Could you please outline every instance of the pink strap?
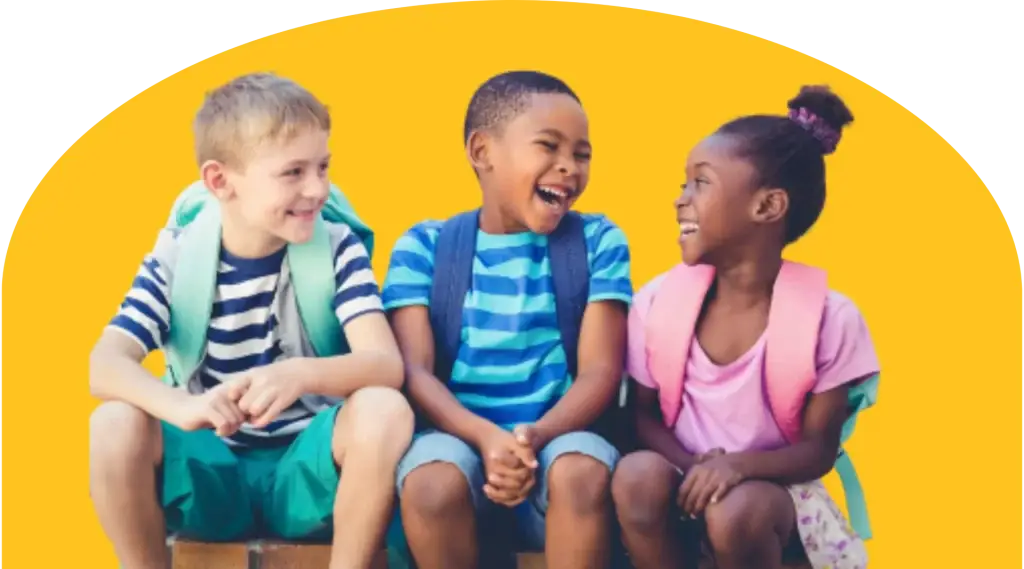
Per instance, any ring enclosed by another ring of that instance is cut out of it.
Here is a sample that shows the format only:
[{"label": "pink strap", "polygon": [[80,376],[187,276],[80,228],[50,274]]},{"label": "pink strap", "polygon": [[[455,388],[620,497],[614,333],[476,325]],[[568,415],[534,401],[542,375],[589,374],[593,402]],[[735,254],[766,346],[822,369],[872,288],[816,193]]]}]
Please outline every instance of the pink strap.
[{"label": "pink strap", "polygon": [[791,442],[798,441],[802,431],[803,410],[807,394],[813,389],[817,379],[816,358],[818,339],[828,290],[826,273],[820,269],[792,262],[784,262],[773,289],[773,296],[768,320],[765,365],[767,396],[774,416],[785,437]]},{"label": "pink strap", "polygon": [[682,408],[682,399],[684,374],[696,323],[700,315],[705,297],[714,277],[714,269],[706,265],[689,266],[681,263],[669,271],[654,297],[648,316],[647,331],[647,350],[648,366],[653,380],[659,388],[659,399],[665,424],[670,427],[674,425]]}]

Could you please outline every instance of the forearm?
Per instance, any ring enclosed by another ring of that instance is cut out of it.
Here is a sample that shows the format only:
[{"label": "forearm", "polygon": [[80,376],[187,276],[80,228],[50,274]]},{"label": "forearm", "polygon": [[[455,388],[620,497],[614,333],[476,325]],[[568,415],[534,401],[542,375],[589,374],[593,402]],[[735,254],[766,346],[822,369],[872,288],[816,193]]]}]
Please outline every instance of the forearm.
[{"label": "forearm", "polygon": [[346,398],[359,389],[372,386],[380,386],[401,389],[403,377],[403,363],[399,355],[367,350],[332,357],[318,358],[297,358],[293,364],[300,367],[300,375],[303,379],[304,393],[341,398]]},{"label": "forearm", "polygon": [[674,432],[663,424],[659,418],[645,414],[640,414],[637,418],[637,437],[641,447],[658,453],[678,468],[685,472],[689,470],[696,462],[695,456],[686,451],[679,442]]},{"label": "forearm", "polygon": [[620,384],[617,377],[607,373],[593,372],[588,374],[583,372],[574,382],[565,394],[534,426],[544,444],[563,434],[588,428],[614,403]]},{"label": "forearm", "polygon": [[746,479],[755,479],[768,481],[783,485],[799,484],[819,479],[826,475],[833,467],[839,448],[814,440],[797,443],[777,450],[767,451],[750,451],[731,454],[730,459],[737,470]]},{"label": "forearm", "polygon": [[168,385],[156,378],[138,362],[123,356],[104,354],[94,354],[90,359],[90,391],[93,396],[104,401],[120,401],[136,407],[161,420],[170,421],[174,413],[185,399],[190,396],[186,391]]},{"label": "forearm", "polygon": [[420,411],[435,427],[464,441],[479,449],[481,440],[498,426],[475,414],[461,404],[445,385],[431,373],[422,368],[414,367],[409,370],[406,384],[409,395]]}]

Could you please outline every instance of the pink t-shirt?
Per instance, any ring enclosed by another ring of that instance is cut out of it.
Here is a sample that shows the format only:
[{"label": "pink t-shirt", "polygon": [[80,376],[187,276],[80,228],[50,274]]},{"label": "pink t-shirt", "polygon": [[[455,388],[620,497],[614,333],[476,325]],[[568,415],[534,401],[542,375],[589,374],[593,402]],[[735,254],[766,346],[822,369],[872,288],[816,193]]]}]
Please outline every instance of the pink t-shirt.
[{"label": "pink t-shirt", "polygon": [[[770,411],[764,386],[765,338],[764,334],[749,350],[733,362],[720,366],[712,362],[702,349],[695,336],[691,345],[686,367],[682,410],[675,426],[676,437],[688,452],[698,454],[719,447],[730,453],[751,450],[771,450],[785,446],[786,442]],[[878,372],[879,366],[874,347],[862,316],[851,300],[831,290],[826,302],[817,351],[818,381],[812,392],[820,393]],[[656,389],[647,365],[645,321],[656,291],[664,278],[662,274],[643,287],[635,297],[628,321],[627,372],[641,385]]]}]

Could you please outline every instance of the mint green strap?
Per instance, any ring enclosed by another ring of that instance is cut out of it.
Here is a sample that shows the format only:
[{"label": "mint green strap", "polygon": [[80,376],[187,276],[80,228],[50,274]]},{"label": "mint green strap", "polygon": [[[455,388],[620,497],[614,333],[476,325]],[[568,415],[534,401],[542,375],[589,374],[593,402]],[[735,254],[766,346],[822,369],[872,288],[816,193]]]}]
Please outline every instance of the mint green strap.
[{"label": "mint green strap", "polygon": [[835,468],[840,478],[844,492],[851,525],[856,533],[864,540],[869,540],[872,536],[865,498],[861,484],[852,462],[845,450],[841,450],[840,454],[835,464]]},{"label": "mint green strap", "polygon": [[315,224],[312,238],[305,243],[289,245],[287,260],[291,274],[291,280],[303,325],[317,355],[323,357],[341,354],[348,351],[342,330],[335,313],[333,304],[337,286],[335,281],[334,260],[330,237],[325,222],[319,218]]},{"label": "mint green strap", "polygon": [[178,259],[170,286],[170,329],[165,353],[170,374],[169,383],[176,385],[184,385],[198,367],[205,353],[206,336],[213,304],[219,263],[220,241],[220,219],[219,204],[212,202],[206,204],[179,238]]}]

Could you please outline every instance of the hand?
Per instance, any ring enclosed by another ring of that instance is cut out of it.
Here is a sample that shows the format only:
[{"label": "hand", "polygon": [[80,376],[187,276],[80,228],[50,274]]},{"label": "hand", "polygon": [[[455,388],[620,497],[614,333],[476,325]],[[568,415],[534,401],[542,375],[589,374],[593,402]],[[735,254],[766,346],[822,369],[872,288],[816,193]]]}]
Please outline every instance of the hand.
[{"label": "hand", "polygon": [[687,472],[678,492],[677,502],[681,510],[692,518],[702,514],[708,505],[714,504],[723,499],[727,492],[743,481],[743,476],[732,463],[732,458],[728,455],[723,454],[709,458],[697,464]]},{"label": "hand", "polygon": [[172,423],[186,431],[193,431],[206,428],[213,428],[218,436],[229,436],[235,433],[245,421],[245,415],[238,405],[238,398],[233,396],[229,385],[223,383],[199,395],[188,395],[184,403],[180,408],[179,416],[173,419]]},{"label": "hand", "polygon": [[695,458],[696,464],[699,464],[705,462],[709,459],[724,455],[725,451],[723,448],[717,447],[701,454],[698,454]]},{"label": "hand", "polygon": [[533,425],[522,424],[515,427],[513,433],[518,443],[525,448],[529,449],[535,457],[547,443],[546,439],[538,428]]},{"label": "hand", "polygon": [[238,398],[238,407],[250,418],[250,424],[258,428],[264,428],[269,424],[283,411],[292,405],[304,392],[304,378],[301,368],[303,362],[299,359],[286,359],[252,370],[229,382],[232,395]]},{"label": "hand", "polygon": [[513,507],[523,502],[535,484],[534,470],[537,466],[537,461],[531,448],[521,444],[513,434],[496,427],[493,431],[482,439],[480,446],[487,478],[484,488],[485,495],[496,503],[509,507]]}]

